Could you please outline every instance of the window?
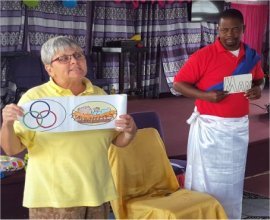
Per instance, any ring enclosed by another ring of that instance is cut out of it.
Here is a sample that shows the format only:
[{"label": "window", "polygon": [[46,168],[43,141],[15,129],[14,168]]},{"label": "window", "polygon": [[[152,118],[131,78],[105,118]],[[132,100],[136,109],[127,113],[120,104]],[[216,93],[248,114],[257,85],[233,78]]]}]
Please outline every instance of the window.
[{"label": "window", "polygon": [[224,10],[225,2],[223,1],[218,1],[202,0],[204,1],[198,0],[193,0],[191,4],[191,21],[197,22],[200,21],[206,21],[216,23],[218,22],[219,14],[221,12]]}]

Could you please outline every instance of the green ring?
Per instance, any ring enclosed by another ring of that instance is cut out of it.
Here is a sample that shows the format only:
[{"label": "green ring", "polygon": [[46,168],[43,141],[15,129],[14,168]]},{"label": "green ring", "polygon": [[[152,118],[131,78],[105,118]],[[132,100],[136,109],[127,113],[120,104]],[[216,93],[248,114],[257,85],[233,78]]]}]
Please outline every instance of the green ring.
[{"label": "green ring", "polygon": [[[38,125],[35,127],[31,127],[27,125],[25,121],[25,117],[26,115],[31,113],[32,112],[39,114],[39,112],[37,111],[32,111],[30,112],[31,111],[27,112],[28,113],[24,114],[23,118],[23,122],[26,127],[30,129],[37,129],[37,128],[41,126],[39,125]],[[41,120],[40,125],[43,121],[43,118],[41,118]]]}]

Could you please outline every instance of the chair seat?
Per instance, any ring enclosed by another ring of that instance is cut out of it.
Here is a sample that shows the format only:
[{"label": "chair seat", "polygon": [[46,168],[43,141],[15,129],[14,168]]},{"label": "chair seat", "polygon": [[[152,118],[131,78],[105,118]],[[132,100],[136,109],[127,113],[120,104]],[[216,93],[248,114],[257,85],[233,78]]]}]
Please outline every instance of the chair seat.
[{"label": "chair seat", "polygon": [[127,218],[142,219],[218,219],[228,219],[222,207],[218,201],[208,194],[207,194],[183,189],[175,192],[167,196],[151,196],[147,195],[127,201],[126,206],[127,210]]}]

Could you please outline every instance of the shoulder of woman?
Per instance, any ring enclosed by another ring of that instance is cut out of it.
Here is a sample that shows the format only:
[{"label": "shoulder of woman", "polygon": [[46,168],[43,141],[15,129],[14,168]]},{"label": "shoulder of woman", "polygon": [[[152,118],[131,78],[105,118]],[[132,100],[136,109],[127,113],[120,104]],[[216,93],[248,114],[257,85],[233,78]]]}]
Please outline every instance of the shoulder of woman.
[{"label": "shoulder of woman", "polygon": [[94,91],[95,94],[100,95],[107,95],[107,93],[103,90],[105,89],[100,88],[100,87],[93,85]]}]

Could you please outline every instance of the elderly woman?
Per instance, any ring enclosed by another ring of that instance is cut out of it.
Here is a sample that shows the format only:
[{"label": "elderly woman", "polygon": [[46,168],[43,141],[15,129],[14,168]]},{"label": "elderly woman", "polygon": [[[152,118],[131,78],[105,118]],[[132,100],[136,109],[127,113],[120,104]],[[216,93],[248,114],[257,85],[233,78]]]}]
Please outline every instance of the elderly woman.
[{"label": "elderly woman", "polygon": [[17,120],[17,117],[23,115],[23,111],[20,105],[35,99],[47,97],[72,96],[79,96],[102,95],[106,94],[102,89],[95,86],[85,77],[87,72],[86,60],[82,50],[76,42],[66,37],[60,36],[48,40],[41,48],[41,58],[46,70],[50,77],[50,81],[42,85],[33,88],[29,90],[23,95],[18,104],[11,104],[4,107],[2,114],[2,147],[8,155],[13,155],[22,151],[27,148],[29,156],[28,165],[26,175],[23,206],[28,207],[30,218],[38,219],[45,218],[54,219],[58,218],[101,219],[107,218],[109,212],[108,201],[115,199],[117,196],[112,177],[107,157],[107,150],[111,143],[119,147],[125,147],[132,140],[136,133],[137,128],[131,116],[127,115],[120,115],[119,119],[115,121],[116,129],[82,131],[57,133],[49,132],[37,132],[25,129]]}]

